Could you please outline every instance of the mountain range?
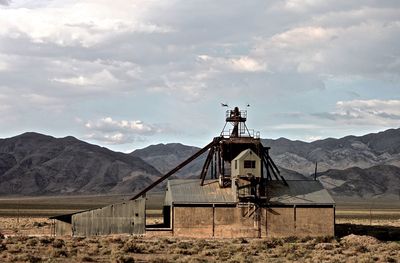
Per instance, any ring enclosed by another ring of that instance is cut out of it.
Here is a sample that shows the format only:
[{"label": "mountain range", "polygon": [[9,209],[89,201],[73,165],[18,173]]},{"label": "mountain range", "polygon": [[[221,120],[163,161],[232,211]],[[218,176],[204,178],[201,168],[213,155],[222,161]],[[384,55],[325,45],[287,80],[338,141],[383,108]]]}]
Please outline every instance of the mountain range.
[{"label": "mountain range", "polygon": [[339,169],[341,170],[353,167],[366,168],[378,165],[389,165],[400,166],[400,129],[390,129],[385,131],[366,135],[358,137],[356,136],[348,136],[343,138],[337,139],[330,138],[309,143],[300,141],[293,141],[283,138],[275,140],[263,140],[263,144],[271,147],[271,155],[277,164],[288,169],[296,171],[305,174],[309,174],[314,172],[315,163],[318,162],[318,171],[325,171],[331,169]]},{"label": "mountain range", "polygon": [[144,187],[161,175],[159,171],[139,157],[117,152],[81,141],[73,137],[58,138],[30,132],[12,138],[0,140],[0,195],[50,195],[65,194],[122,193],[133,192]]},{"label": "mountain range", "polygon": [[[196,152],[199,148],[176,143],[152,145],[128,154],[117,152],[81,141],[73,137],[58,138],[31,132],[5,139],[0,139],[0,195],[39,195],[117,193],[126,194],[133,193],[143,188]],[[312,142],[292,141],[284,138],[262,140],[264,146],[270,146],[272,157],[287,180],[300,179],[313,179],[316,161],[318,165],[318,178],[333,196],[343,196],[367,198],[378,196],[398,198],[400,185],[400,129],[391,129],[382,132],[360,136],[349,136],[338,139],[330,138]],[[205,159],[204,154],[176,174],[177,177],[192,178],[198,176]]]}]

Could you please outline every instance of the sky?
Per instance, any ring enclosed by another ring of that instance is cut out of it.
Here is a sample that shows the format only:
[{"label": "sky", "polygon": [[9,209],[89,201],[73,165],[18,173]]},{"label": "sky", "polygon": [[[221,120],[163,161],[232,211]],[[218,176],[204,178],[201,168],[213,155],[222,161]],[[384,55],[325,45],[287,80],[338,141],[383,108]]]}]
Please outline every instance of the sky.
[{"label": "sky", "polygon": [[294,140],[312,141],[330,137],[338,138],[348,135],[362,135],[400,126],[400,0],[284,0],[273,1],[197,0],[168,1],[118,0],[57,0],[0,0],[0,139],[32,131],[59,137],[70,136],[117,151],[128,152],[153,144],[175,142],[202,147],[220,134],[224,124],[226,107],[221,107],[221,103],[227,103],[231,109],[236,106],[248,112],[247,127],[260,132],[262,138],[275,138],[284,137]]}]

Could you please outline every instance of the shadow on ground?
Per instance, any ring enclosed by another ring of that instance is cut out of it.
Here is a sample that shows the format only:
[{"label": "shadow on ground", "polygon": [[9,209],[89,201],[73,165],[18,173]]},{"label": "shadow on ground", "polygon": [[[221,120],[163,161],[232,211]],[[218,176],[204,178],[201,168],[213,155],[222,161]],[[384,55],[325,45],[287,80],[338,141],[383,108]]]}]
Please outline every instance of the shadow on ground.
[{"label": "shadow on ground", "polygon": [[361,225],[353,224],[336,224],[336,236],[340,238],[344,236],[352,234],[357,235],[367,235],[372,236],[382,241],[400,241],[400,227],[388,226]]}]

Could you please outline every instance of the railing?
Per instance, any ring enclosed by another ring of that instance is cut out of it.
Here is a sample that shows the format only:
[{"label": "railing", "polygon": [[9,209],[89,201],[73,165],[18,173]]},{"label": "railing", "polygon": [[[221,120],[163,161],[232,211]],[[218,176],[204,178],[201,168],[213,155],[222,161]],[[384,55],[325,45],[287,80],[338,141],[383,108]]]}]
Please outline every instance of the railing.
[{"label": "railing", "polygon": [[[233,117],[234,117],[234,110],[227,110],[226,113],[226,118]],[[239,111],[240,117],[245,118],[247,118],[247,111],[245,110],[241,110],[243,111]]]},{"label": "railing", "polygon": [[[258,131],[254,131],[254,129],[240,129],[239,133],[239,137],[252,137],[258,139],[260,138],[260,132]],[[225,138],[229,138],[231,136],[233,129],[228,129],[230,130],[225,130],[221,132],[221,136]]]}]

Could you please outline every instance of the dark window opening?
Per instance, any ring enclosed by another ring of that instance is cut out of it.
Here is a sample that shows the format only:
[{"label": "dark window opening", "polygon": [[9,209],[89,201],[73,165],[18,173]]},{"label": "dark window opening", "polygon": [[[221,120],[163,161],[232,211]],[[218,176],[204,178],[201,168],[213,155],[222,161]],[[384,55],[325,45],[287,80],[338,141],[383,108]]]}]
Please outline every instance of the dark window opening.
[{"label": "dark window opening", "polygon": [[245,160],[244,163],[244,168],[256,168],[256,161],[252,160]]}]

